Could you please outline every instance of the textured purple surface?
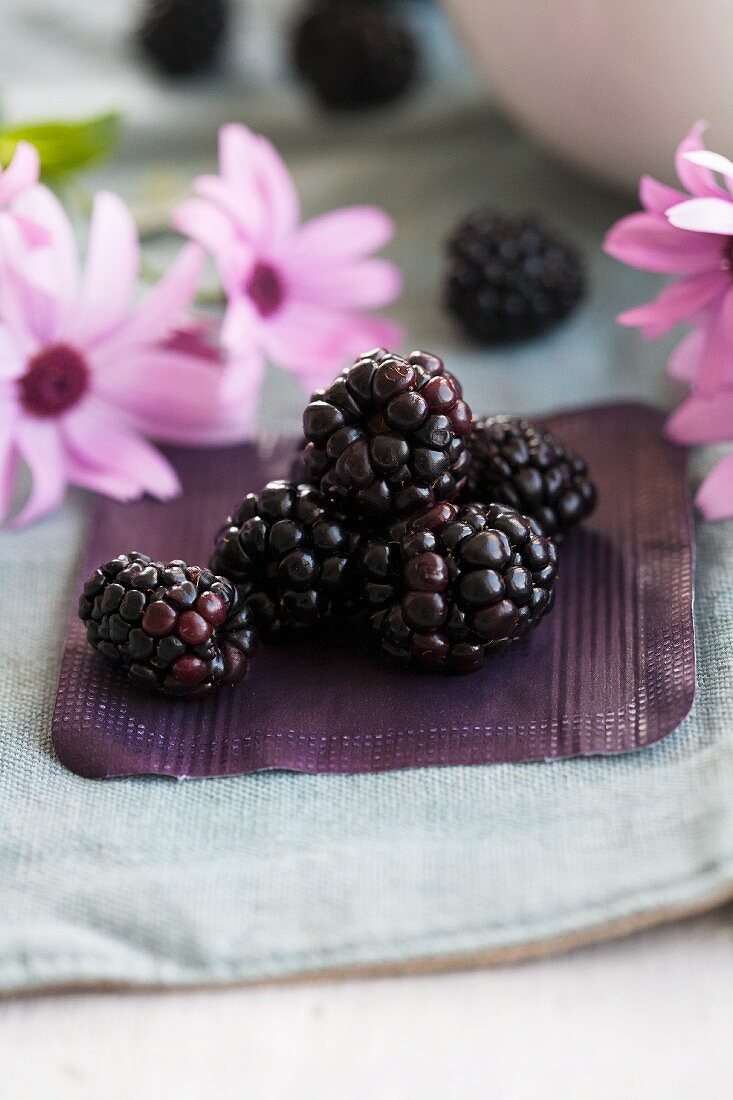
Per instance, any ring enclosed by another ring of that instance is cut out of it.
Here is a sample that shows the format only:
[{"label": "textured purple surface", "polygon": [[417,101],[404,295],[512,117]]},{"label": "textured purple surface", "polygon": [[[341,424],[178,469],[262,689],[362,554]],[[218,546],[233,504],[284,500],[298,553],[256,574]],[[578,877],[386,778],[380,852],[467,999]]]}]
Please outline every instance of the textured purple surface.
[{"label": "textured purple surface", "polygon": [[[53,739],[60,761],[73,771],[90,778],[152,773],[179,776],[231,775],[271,767],[313,772],[362,772],[414,766],[525,761],[640,749],[673,730],[689,710],[694,693],[695,667],[692,610],[693,558],[684,453],[662,440],[660,413],[639,405],[615,405],[547,417],[544,421],[588,460],[599,487],[599,507],[586,528],[562,547],[556,609],[527,639],[471,676],[451,679],[390,669],[372,653],[364,636],[346,643],[346,634],[260,651],[244,684],[209,700],[188,704],[149,697],[133,689],[87,645],[81,625],[72,613],[53,718]],[[182,499],[163,506],[149,501],[124,506],[100,500],[93,517],[79,583],[102,561],[133,548],[160,558],[182,557],[191,562],[206,563],[213,533],[240,494],[286,472],[292,455],[293,440],[279,440],[218,452],[173,452],[185,489]]]}]

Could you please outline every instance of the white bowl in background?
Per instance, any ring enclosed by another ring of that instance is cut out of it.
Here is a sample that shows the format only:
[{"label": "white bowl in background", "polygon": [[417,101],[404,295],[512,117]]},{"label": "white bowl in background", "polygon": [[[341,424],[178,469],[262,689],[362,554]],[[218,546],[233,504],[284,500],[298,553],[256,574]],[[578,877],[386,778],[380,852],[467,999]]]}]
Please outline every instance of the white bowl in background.
[{"label": "white bowl in background", "polygon": [[644,171],[674,182],[673,155],[677,144],[698,117],[710,122],[709,143],[717,150],[733,157],[733,2],[729,0],[443,0],[496,97],[519,122],[567,160],[614,185],[635,186]]}]

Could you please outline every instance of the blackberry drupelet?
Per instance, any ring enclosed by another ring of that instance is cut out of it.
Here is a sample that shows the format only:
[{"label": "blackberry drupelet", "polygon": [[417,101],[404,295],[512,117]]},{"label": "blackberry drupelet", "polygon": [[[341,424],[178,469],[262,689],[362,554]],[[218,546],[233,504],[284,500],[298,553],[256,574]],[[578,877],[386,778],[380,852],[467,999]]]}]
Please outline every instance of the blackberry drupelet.
[{"label": "blackberry drupelet", "polygon": [[306,466],[304,453],[307,445],[307,441],[304,437],[298,444],[291,463],[289,473],[289,481],[295,484],[307,484],[318,485],[318,479],[312,477]]},{"label": "blackberry drupelet", "polygon": [[553,606],[556,571],[556,550],[553,542],[542,534],[534,521],[503,505],[457,507],[444,501],[394,525],[388,538],[375,538],[366,543],[361,557],[365,604],[372,610],[372,621],[386,658],[430,670],[465,674],[482,666],[485,654],[499,652],[526,633]]},{"label": "blackberry drupelet", "polygon": [[132,683],[158,693],[199,698],[222,686],[232,685],[243,678],[257,641],[250,614],[232,583],[206,569],[177,560],[162,564],[137,551],[121,555],[96,569],[84,586],[78,607],[79,618],[85,623],[88,640],[104,657],[121,665]]},{"label": "blackberry drupelet", "polygon": [[354,558],[361,544],[361,536],[314,486],[275,481],[267,484],[260,494],[249,493],[218,533],[210,567],[236,584],[259,629],[272,640],[294,626],[315,626],[331,616],[348,614],[356,608],[359,590]]},{"label": "blackberry drupelet", "polygon": [[211,66],[222,48],[229,21],[229,0],[147,0],[136,33],[136,39],[139,50],[156,68],[169,77],[183,77],[192,75]]},{"label": "blackberry drupelet", "polygon": [[460,385],[445,369],[441,358],[418,350],[404,358],[378,348],[360,358],[324,391],[317,391],[306,408],[303,421],[305,437],[309,442],[302,457],[310,479],[319,481],[322,491],[349,512],[378,526],[433,502],[454,499],[464,486],[468,463],[466,440],[471,430],[471,411],[462,397]]},{"label": "blackberry drupelet", "polygon": [[412,36],[396,15],[378,3],[367,0],[317,0],[305,10],[293,33],[293,60],[296,69],[325,107],[333,109],[356,109],[386,103],[400,97],[413,81],[417,68],[417,50]]},{"label": "blackberry drupelet", "polygon": [[446,282],[446,303],[449,310],[470,336],[483,343],[508,342],[536,335],[566,317],[582,297],[585,287],[585,275],[580,255],[569,244],[549,233],[540,222],[528,216],[516,217],[481,209],[462,220],[448,240],[448,264]]},{"label": "blackberry drupelet", "polygon": [[467,485],[463,495],[467,501],[500,502],[513,506],[537,521],[545,533],[557,541],[594,510],[596,499],[596,487],[590,479],[586,462],[565,448],[561,442],[546,429],[522,419],[505,416],[496,416],[477,420],[468,443],[470,461]]}]

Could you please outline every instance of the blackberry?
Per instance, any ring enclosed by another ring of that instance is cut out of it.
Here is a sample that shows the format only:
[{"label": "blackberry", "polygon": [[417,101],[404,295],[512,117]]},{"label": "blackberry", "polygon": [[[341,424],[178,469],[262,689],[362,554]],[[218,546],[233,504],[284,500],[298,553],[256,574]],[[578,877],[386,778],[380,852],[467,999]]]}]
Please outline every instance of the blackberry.
[{"label": "blackberry", "polygon": [[496,503],[487,507],[470,505],[460,508],[443,501],[393,526],[388,538],[374,538],[365,545],[361,558],[365,603],[372,611],[372,621],[386,658],[430,670],[464,674],[481,667],[485,654],[499,652],[526,633],[553,606],[556,571],[556,550],[553,542],[543,535],[535,522],[511,508]]},{"label": "blackberry", "polygon": [[468,443],[470,461],[467,485],[464,494],[466,500],[485,502],[501,502],[512,506],[536,520],[546,534],[558,540],[594,510],[597,490],[590,479],[586,462],[571,452],[544,427],[534,425],[527,420],[504,416],[494,416],[477,421]]},{"label": "blackberry", "polygon": [[483,343],[509,342],[536,335],[566,317],[582,297],[585,285],[583,264],[577,250],[548,232],[540,222],[528,216],[512,217],[481,208],[470,215],[458,225],[448,241],[448,265],[446,283],[446,306],[470,336]]},{"label": "blackberry", "polygon": [[123,667],[130,682],[146,689],[175,696],[201,697],[221,686],[232,685],[244,677],[256,640],[250,613],[231,582],[203,568],[177,560],[162,564],[139,552],[129,552],[98,567],[85,584],[78,605],[78,615],[85,624],[89,642],[100,654]]},{"label": "blackberry", "polygon": [[350,512],[378,525],[437,501],[454,499],[464,486],[468,463],[466,440],[471,430],[471,412],[462,395],[459,383],[445,370],[441,358],[418,350],[403,358],[380,348],[361,357],[324,391],[317,391],[304,411],[304,434],[309,443],[302,456],[310,479],[319,481],[322,491]]},{"label": "blackberry", "polygon": [[306,8],[293,32],[293,62],[297,71],[325,107],[333,109],[356,109],[386,103],[400,97],[413,81],[417,68],[417,51],[412,35],[394,14],[378,3],[367,0],[319,0]]},{"label": "blackberry", "polygon": [[229,21],[229,0],[147,0],[135,35],[138,49],[159,71],[170,77],[185,77],[210,67],[215,61],[222,48]]},{"label": "blackberry", "polygon": [[308,441],[304,438],[299,441],[291,462],[289,474],[289,479],[292,483],[299,484],[310,484],[317,485],[319,480],[313,478],[306,466],[304,453]]},{"label": "blackberry", "polygon": [[276,638],[292,627],[317,625],[327,618],[352,612],[356,607],[359,590],[354,558],[361,543],[361,536],[314,486],[300,485],[285,481],[274,481],[267,484],[260,494],[249,493],[218,533],[210,567],[236,584],[259,629],[270,638]]}]

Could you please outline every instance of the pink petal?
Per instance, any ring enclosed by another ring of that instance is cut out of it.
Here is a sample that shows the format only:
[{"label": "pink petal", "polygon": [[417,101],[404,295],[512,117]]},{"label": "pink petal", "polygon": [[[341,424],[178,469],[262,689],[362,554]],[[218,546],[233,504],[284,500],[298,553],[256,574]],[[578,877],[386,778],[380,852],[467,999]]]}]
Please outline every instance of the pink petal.
[{"label": "pink petal", "polygon": [[694,318],[699,311],[723,294],[730,284],[730,278],[725,272],[703,274],[685,278],[666,287],[654,301],[634,308],[619,315],[617,319],[620,324],[627,326],[641,326],[645,338],[654,339],[664,334],[677,324]]},{"label": "pink petal", "polygon": [[11,527],[20,528],[42,517],[58,507],[64,496],[67,483],[64,452],[56,426],[48,421],[27,417],[19,421],[16,430],[16,443],[18,452],[30,469],[33,481],[30,497],[18,516],[11,523]]},{"label": "pink petal", "polygon": [[706,123],[699,121],[693,125],[690,131],[677,148],[675,160],[676,171],[682,184],[691,194],[699,197],[720,196],[725,196],[725,192],[716,182],[712,173],[706,168],[693,163],[684,155],[691,152],[697,152],[703,149],[702,136]]},{"label": "pink petal", "polygon": [[[261,401],[261,392],[266,372],[265,360],[259,350],[249,350],[244,353],[229,355],[223,378],[219,398],[224,407],[236,412],[236,420],[232,439],[244,439],[252,437],[257,426]],[[229,440],[222,435],[216,442],[225,442]]]},{"label": "pink petal", "polygon": [[733,163],[727,158],[722,155],[706,149],[688,152],[684,154],[684,158],[691,163],[700,166],[710,169],[712,172],[722,174],[726,179],[729,192],[733,181]]},{"label": "pink petal", "polygon": [[302,301],[343,309],[360,309],[379,308],[391,303],[399,296],[402,288],[402,274],[394,264],[380,258],[334,265],[330,264],[319,264],[292,274],[288,272],[292,293]]},{"label": "pink petal", "polygon": [[187,244],[180,252],[156,286],[110,337],[99,344],[94,354],[100,363],[107,364],[131,346],[160,342],[175,328],[193,299],[198,285],[205,258],[203,250],[197,244]]},{"label": "pink petal", "polygon": [[50,234],[45,228],[25,217],[13,213],[12,217],[19,230],[24,243],[30,248],[34,248],[49,244],[51,240]]},{"label": "pink petal", "polygon": [[257,250],[253,244],[242,238],[234,238],[227,249],[216,257],[218,272],[226,294],[230,301],[236,298],[247,297],[246,289],[252,271],[259,257]]},{"label": "pink petal", "polygon": [[78,486],[98,492],[118,500],[126,501],[139,498],[144,492],[140,479],[133,471],[120,470],[106,444],[106,433],[111,420],[108,410],[102,409],[99,402],[94,402],[92,412],[82,409],[64,418],[60,427],[65,446],[68,479]]},{"label": "pink petal", "polygon": [[256,135],[246,126],[236,123],[231,123],[220,127],[218,135],[218,156],[221,175],[238,187],[245,187],[250,183],[252,172],[252,162],[256,154]]},{"label": "pink petal", "polygon": [[[0,275],[0,315],[12,334],[17,346],[28,354],[38,346],[53,342],[57,334],[61,318],[62,302],[34,281],[26,277],[25,273],[8,263]],[[27,258],[34,254],[26,253]]]},{"label": "pink petal", "polygon": [[210,317],[200,317],[186,322],[171,332],[162,345],[166,350],[180,352],[207,362],[220,364],[223,360],[222,350],[216,342],[214,319]]},{"label": "pink petal", "polygon": [[230,298],[222,323],[220,338],[221,344],[227,351],[239,356],[244,355],[251,349],[259,346],[261,339],[260,334],[263,327],[263,322],[249,298],[240,294]]},{"label": "pink petal", "polygon": [[299,200],[290,174],[284,162],[272,144],[264,137],[253,133],[242,124],[228,124],[219,130],[219,159],[222,176],[235,187],[243,203],[252,203],[254,190],[262,216],[261,229],[266,229],[266,239],[272,242],[281,240],[293,232],[299,220]]},{"label": "pink petal", "polygon": [[139,268],[140,250],[135,222],[123,201],[112,192],[100,192],[95,196],[85,270],[77,302],[64,327],[63,337],[83,345],[90,343],[119,324],[129,309],[135,292]]},{"label": "pink petal", "polygon": [[185,201],[178,206],[172,215],[172,225],[179,232],[197,242],[214,255],[224,252],[230,244],[232,233],[231,221],[225,214],[210,202],[193,198]]},{"label": "pink petal", "polygon": [[261,134],[257,139],[257,152],[255,166],[255,176],[265,209],[270,241],[276,242],[281,241],[293,233],[298,225],[300,210],[298,195],[288,168],[273,145]]},{"label": "pink petal", "polygon": [[733,373],[733,287],[725,295],[719,305],[713,310],[704,330],[705,335],[698,368],[697,389],[704,394],[711,394],[718,390]]},{"label": "pink petal", "polygon": [[19,344],[10,328],[7,324],[0,322],[0,381],[16,379],[25,372],[26,362],[25,346]]},{"label": "pink petal", "polygon": [[238,401],[223,401],[220,386],[224,373],[221,366],[202,361],[199,357],[163,349],[151,349],[115,369],[103,371],[97,378],[96,391],[107,403],[123,410],[130,423],[144,435],[160,440],[188,445],[218,445],[241,441],[251,436],[264,371],[261,359],[250,356],[237,362],[236,369],[229,368],[237,377],[237,384],[233,389]]},{"label": "pink petal", "polygon": [[671,206],[679,202],[686,200],[687,196],[684,192],[666,185],[650,176],[646,175],[641,178],[639,188],[639,196],[642,205],[648,212],[662,214]]},{"label": "pink petal", "polygon": [[697,445],[733,441],[733,391],[723,391],[712,396],[691,395],[680,405],[668,419],[665,426],[665,435],[675,442],[687,445]]},{"label": "pink petal", "polygon": [[138,499],[144,491],[135,477],[126,473],[112,472],[100,468],[80,457],[67,446],[66,465],[69,483],[121,502],[126,502]]},{"label": "pink petal", "polygon": [[181,487],[177,474],[166,458],[155,448],[140,437],[131,424],[112,408],[93,396],[64,418],[62,428],[64,439],[76,457],[86,466],[116,477],[129,479],[130,487],[136,482],[139,487],[138,496],[143,490],[164,501],[179,494]]},{"label": "pink petal", "polygon": [[654,272],[677,274],[694,273],[720,269],[724,238],[685,233],[674,228],[659,216],[645,213],[636,213],[623,218],[610,229],[604,241],[604,250],[613,257],[631,266]]},{"label": "pink petal", "polygon": [[706,520],[713,521],[733,518],[733,452],[721,460],[702,483],[695,499],[697,506]]},{"label": "pink petal", "polygon": [[358,355],[386,339],[390,342],[383,346],[398,346],[399,329],[388,321],[329,309],[292,300],[263,330],[264,345],[269,357],[279,366],[294,373],[309,384],[328,382],[338,370]]},{"label": "pink petal", "polygon": [[694,198],[673,206],[666,212],[669,223],[675,228],[704,234],[730,235],[733,231],[733,201],[725,198]]},{"label": "pink petal", "polygon": [[319,371],[327,378],[346,362],[353,339],[352,317],[346,313],[290,299],[278,314],[274,315],[263,329],[263,339],[266,352],[277,365],[298,375],[312,375],[313,371]]},{"label": "pink petal", "polygon": [[673,378],[681,382],[693,385],[696,378],[704,341],[704,332],[696,329],[685,337],[677,346],[672,353],[667,363],[667,373]]},{"label": "pink petal", "polygon": [[394,222],[381,208],[366,205],[348,207],[332,211],[307,221],[296,233],[291,243],[288,263],[294,270],[298,264],[326,263],[358,258],[380,249],[391,240],[394,234]]},{"label": "pink petal", "polygon": [[[228,220],[227,236],[229,240],[238,233],[258,241],[263,237],[266,220],[262,199],[254,184],[250,187],[236,187],[230,180],[210,175],[203,175],[194,180],[194,189],[201,199],[210,203],[213,209]],[[192,234],[194,240],[199,238]]]},{"label": "pink petal", "polygon": [[18,141],[11,162],[5,170],[0,173],[0,204],[5,204],[11,201],[30,187],[37,183],[40,170],[40,157],[36,147],[25,141]]},{"label": "pink petal", "polygon": [[13,212],[41,227],[47,232],[49,239],[47,246],[42,249],[33,249],[23,257],[23,271],[61,301],[67,304],[75,299],[79,283],[79,265],[77,245],[71,223],[62,205],[53,193],[44,184],[37,184],[14,201]]}]

